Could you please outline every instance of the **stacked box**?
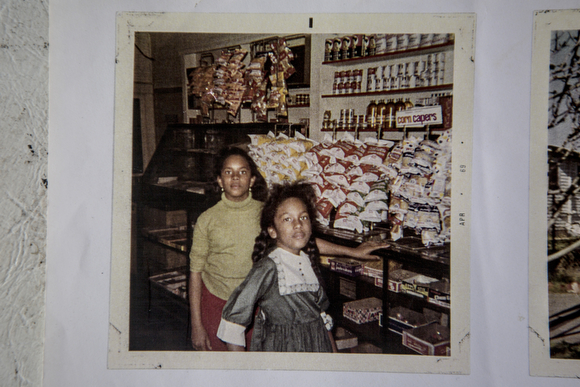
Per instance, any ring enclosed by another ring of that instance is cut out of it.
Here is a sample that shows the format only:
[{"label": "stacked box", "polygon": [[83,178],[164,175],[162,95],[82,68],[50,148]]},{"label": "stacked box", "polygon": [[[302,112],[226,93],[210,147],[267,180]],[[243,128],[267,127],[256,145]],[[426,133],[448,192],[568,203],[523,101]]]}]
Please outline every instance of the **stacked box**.
[{"label": "stacked box", "polygon": [[406,330],[403,331],[403,345],[422,355],[441,356],[449,356],[450,354],[449,328],[436,323],[425,326]]},{"label": "stacked box", "polygon": [[372,278],[378,278],[382,279],[383,277],[383,261],[381,258],[380,260],[370,261],[365,261],[363,264],[363,274]]},{"label": "stacked box", "polygon": [[382,312],[382,300],[374,297],[367,298],[344,303],[343,306],[343,316],[348,319],[358,324],[362,324],[379,320],[379,316]]},{"label": "stacked box", "polygon": [[429,284],[437,281],[437,279],[422,275],[417,275],[406,279],[402,281],[401,288],[401,292],[412,295],[427,299],[429,295]]},{"label": "stacked box", "polygon": [[346,275],[350,276],[355,277],[362,275],[363,271],[363,264],[359,261],[347,258],[329,258],[330,266],[330,270]]},{"label": "stacked box", "polygon": [[400,335],[401,335],[405,329],[409,329],[416,328],[422,326],[427,325],[429,322],[425,316],[420,313],[401,306],[397,306],[389,310],[389,330]]},{"label": "stacked box", "polygon": [[404,280],[413,277],[417,276],[417,273],[411,271],[399,269],[400,270],[395,270],[389,273],[388,286],[388,290],[396,293],[401,292],[401,286]]},{"label": "stacked box", "polygon": [[450,308],[450,286],[449,282],[442,281],[438,281],[430,284],[429,291],[429,297],[428,302],[439,305],[445,307]]},{"label": "stacked box", "polygon": [[381,259],[374,261],[365,261],[363,264],[363,275],[374,278],[383,278],[383,261],[384,260]]}]

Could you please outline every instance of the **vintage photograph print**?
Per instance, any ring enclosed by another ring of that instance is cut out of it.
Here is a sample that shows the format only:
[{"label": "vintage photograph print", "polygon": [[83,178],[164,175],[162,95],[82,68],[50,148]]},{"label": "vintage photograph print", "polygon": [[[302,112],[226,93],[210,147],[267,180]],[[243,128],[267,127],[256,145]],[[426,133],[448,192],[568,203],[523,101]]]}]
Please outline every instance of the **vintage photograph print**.
[{"label": "vintage photograph print", "polygon": [[[580,220],[578,213],[580,198],[580,128],[579,124],[580,86],[580,12],[571,10],[538,12],[535,16],[532,109],[530,212],[530,368],[532,375],[578,377],[580,354]],[[547,220],[545,226],[538,221],[543,210],[547,212]]]},{"label": "vintage photograph print", "polygon": [[109,368],[262,369],[453,373],[469,374],[469,291],[471,167],[475,16],[470,14],[408,15],[264,15],[123,13],[118,15],[116,62],[113,237],[109,355]]}]

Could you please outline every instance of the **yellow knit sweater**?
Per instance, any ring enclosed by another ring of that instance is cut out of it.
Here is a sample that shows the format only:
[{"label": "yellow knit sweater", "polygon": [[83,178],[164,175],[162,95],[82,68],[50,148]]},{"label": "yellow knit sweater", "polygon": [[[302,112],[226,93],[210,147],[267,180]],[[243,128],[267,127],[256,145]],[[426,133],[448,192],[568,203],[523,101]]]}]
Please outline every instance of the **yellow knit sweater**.
[{"label": "yellow knit sweater", "polygon": [[195,272],[201,272],[203,281],[208,290],[214,295],[226,301],[232,292],[245,278],[252,266],[251,255],[253,250],[255,239],[260,233],[259,219],[263,203],[252,199],[251,192],[249,197],[241,202],[233,202],[229,200],[222,194],[222,200],[199,216],[194,229],[193,241],[190,256],[190,271]]}]

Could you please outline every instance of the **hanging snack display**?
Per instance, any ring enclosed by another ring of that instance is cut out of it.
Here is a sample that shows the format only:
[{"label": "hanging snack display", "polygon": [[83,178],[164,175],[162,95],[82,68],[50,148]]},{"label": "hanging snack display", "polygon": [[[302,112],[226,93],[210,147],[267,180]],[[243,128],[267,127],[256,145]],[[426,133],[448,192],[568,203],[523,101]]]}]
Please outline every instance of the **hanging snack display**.
[{"label": "hanging snack display", "polygon": [[267,107],[271,109],[276,109],[277,116],[287,116],[287,99],[288,91],[286,83],[286,79],[296,72],[295,68],[290,62],[295,58],[290,48],[288,47],[285,39],[281,38],[270,43],[270,49],[269,56],[271,61],[270,76],[271,88]]},{"label": "hanging snack display", "polygon": [[267,91],[267,80],[264,68],[267,57],[265,56],[259,56],[252,59],[250,63],[246,68],[245,77],[247,87],[243,101],[251,103],[251,109],[257,114],[257,119],[263,121],[267,120],[267,103],[266,99]]},{"label": "hanging snack display", "polygon": [[209,108],[215,99],[213,93],[213,82],[216,66],[212,64],[213,65],[194,68],[189,77],[188,90],[188,95],[193,95],[201,98],[202,106],[201,104],[202,114],[207,115],[209,110]]},{"label": "hanging snack display", "polygon": [[244,69],[245,65],[242,62],[248,52],[243,49],[237,49],[234,51],[223,51],[217,61],[217,66],[214,78],[214,91],[215,101],[220,104],[228,107],[228,113],[235,116],[240,108],[246,87],[244,76]]},{"label": "hanging snack display", "polygon": [[[294,57],[284,38],[278,38],[269,43],[267,53],[252,58],[247,67],[243,62],[247,54],[246,49],[223,50],[214,64],[195,68],[188,77],[188,95],[194,95],[201,98],[201,105],[202,115],[207,115],[214,102],[227,108],[229,114],[233,116],[237,115],[242,103],[250,103],[252,111],[256,114],[256,119],[260,121],[267,121],[267,109],[276,109],[277,116],[287,116],[287,100],[288,90],[285,80],[297,71],[291,63]],[[269,72],[267,68],[267,62],[269,58]]]}]

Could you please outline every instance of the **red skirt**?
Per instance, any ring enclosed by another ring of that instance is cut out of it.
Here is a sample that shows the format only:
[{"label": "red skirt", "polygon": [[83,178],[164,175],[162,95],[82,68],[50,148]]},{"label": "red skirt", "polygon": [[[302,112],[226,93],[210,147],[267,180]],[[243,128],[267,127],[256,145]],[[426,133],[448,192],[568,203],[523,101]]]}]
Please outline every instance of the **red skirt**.
[{"label": "red skirt", "polygon": [[[227,300],[223,300],[209,292],[204,284],[202,288],[201,309],[201,315],[202,323],[208,334],[212,348],[212,351],[227,351],[226,343],[220,340],[217,336],[217,331],[221,320],[222,312]],[[251,341],[252,329],[248,329],[246,332],[246,342],[248,347]]]}]

